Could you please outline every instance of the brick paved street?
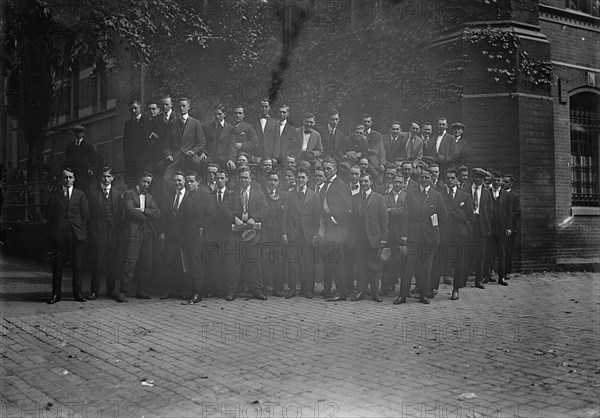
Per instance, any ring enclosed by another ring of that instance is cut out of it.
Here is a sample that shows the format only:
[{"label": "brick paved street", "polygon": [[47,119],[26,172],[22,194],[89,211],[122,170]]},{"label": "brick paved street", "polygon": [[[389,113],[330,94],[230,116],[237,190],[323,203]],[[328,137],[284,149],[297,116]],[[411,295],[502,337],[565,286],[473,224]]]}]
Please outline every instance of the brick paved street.
[{"label": "brick paved street", "polygon": [[[50,269],[42,263],[26,262],[2,255],[0,293],[2,304],[1,417],[84,416],[121,417],[155,416],[258,417],[402,417],[473,417],[484,416],[529,417],[600,416],[600,275],[585,273],[554,273],[519,276],[510,280],[508,289],[491,283],[484,291],[469,286],[461,291],[460,301],[449,301],[451,286],[441,285],[439,294],[428,307],[413,300],[399,307],[391,304],[396,295],[386,297],[381,305],[371,301],[327,303],[322,300],[268,298],[266,302],[239,298],[232,303],[213,298],[195,306],[181,306],[179,301],[135,300],[122,305],[105,298],[83,304],[72,302],[68,279],[63,285],[65,300],[52,306],[45,303],[50,293]],[[84,282],[84,290],[89,292],[89,277]]]}]

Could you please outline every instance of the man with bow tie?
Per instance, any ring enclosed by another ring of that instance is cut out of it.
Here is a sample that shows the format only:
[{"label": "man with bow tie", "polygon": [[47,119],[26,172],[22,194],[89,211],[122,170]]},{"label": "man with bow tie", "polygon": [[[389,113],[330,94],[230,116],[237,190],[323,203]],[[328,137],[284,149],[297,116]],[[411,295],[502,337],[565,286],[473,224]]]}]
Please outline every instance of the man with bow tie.
[{"label": "man with bow tie", "polygon": [[197,170],[200,162],[206,160],[206,149],[207,141],[200,121],[190,116],[189,113],[191,102],[189,98],[182,98],[177,101],[180,115],[171,122],[164,143],[163,150],[167,166],[163,178],[164,181],[167,185],[176,171],[188,169]]},{"label": "man with bow tie", "polygon": [[447,192],[443,193],[444,202],[448,212],[448,218],[444,228],[440,250],[442,259],[454,265],[453,286],[451,300],[459,300],[459,289],[466,285],[468,274],[468,265],[465,264],[467,249],[466,244],[473,226],[474,219],[473,208],[473,202],[469,194],[458,187],[458,170],[454,168],[450,168],[446,170],[446,178]]},{"label": "man with bow tie", "polygon": [[102,158],[95,150],[85,139],[85,127],[77,124],[73,129],[75,137],[74,141],[70,142],[67,146],[65,152],[65,165],[71,167],[74,171],[76,188],[86,193],[89,191],[89,188],[93,183],[94,176],[98,174],[98,170],[102,165]]},{"label": "man with bow tie", "polygon": [[244,109],[241,105],[238,105],[233,108],[234,121],[233,119],[234,135],[234,142],[238,153],[243,152],[251,156],[252,157],[257,155],[258,145],[258,140],[256,132],[252,125],[244,121],[245,114]]},{"label": "man with bow tie", "polygon": [[[401,278],[402,282],[412,280],[410,272],[414,272],[417,282],[417,290],[420,295],[418,300],[424,304],[429,304],[433,295],[431,291],[431,280],[433,260],[440,242],[439,224],[447,219],[447,212],[442,197],[431,185],[432,175],[427,166],[423,166],[419,176],[419,186],[408,191],[405,202],[406,226],[407,235],[400,238],[407,244],[408,260],[407,275]],[[406,302],[406,297],[401,294],[394,302],[394,304],[401,304]],[[401,283],[401,288],[411,287],[405,283]]]},{"label": "man with bow tie", "polygon": [[151,299],[146,290],[151,268],[153,242],[156,237],[155,228],[153,224],[160,216],[161,212],[153,197],[148,191],[154,175],[145,171],[140,177],[135,188],[126,190],[123,195],[123,224],[126,240],[119,292],[117,296],[117,302],[125,302],[132,281],[136,281],[137,289],[135,297],[141,299]]},{"label": "man with bow tie", "polygon": [[83,246],[87,239],[87,224],[89,216],[89,207],[87,198],[82,191],[73,187],[75,179],[74,169],[65,166],[61,174],[61,188],[51,194],[46,207],[46,220],[49,228],[52,247],[52,294],[48,304],[54,304],[61,300],[62,277],[63,267],[69,258],[72,262],[72,286],[74,300],[78,302],[86,302],[86,298],[82,294],[82,282],[81,275],[83,260]]},{"label": "man with bow tie", "polygon": [[88,195],[90,211],[89,234],[91,261],[91,292],[88,300],[94,300],[98,298],[100,279],[102,271],[106,270],[106,296],[116,300],[117,296],[116,285],[117,266],[119,251],[119,235],[121,231],[122,197],[123,191],[113,185],[114,176],[112,167],[102,167],[100,178],[100,185],[93,187]]},{"label": "man with bow tie", "polygon": [[279,135],[277,131],[279,125],[277,119],[273,118],[269,115],[270,109],[270,104],[269,99],[264,98],[260,100],[259,112],[260,116],[254,123],[254,127],[257,134],[258,143],[257,150],[257,156],[260,158],[271,158],[274,164],[277,164],[280,160],[280,150]]},{"label": "man with bow tie", "polygon": [[289,279],[289,292],[285,298],[292,298],[296,296],[296,285],[299,280],[301,284],[301,292],[303,296],[309,299],[313,298],[315,279],[315,265],[314,246],[316,241],[320,218],[320,211],[319,200],[316,193],[307,187],[309,171],[301,167],[296,174],[296,190],[287,193],[284,205],[282,221],[282,241],[285,246],[285,254],[291,253],[287,257],[290,274]]}]

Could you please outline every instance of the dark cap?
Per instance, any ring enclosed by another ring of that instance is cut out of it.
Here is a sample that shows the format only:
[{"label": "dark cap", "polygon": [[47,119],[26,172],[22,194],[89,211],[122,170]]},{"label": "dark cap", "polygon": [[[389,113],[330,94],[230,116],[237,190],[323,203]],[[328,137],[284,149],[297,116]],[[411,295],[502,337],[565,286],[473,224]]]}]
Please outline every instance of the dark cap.
[{"label": "dark cap", "polygon": [[74,132],[85,132],[85,130],[86,130],[84,126],[81,125],[77,125],[73,127]]},{"label": "dark cap", "polygon": [[464,130],[465,129],[465,125],[459,122],[455,122],[457,123],[453,123],[450,128],[453,129],[457,129],[459,128]]}]

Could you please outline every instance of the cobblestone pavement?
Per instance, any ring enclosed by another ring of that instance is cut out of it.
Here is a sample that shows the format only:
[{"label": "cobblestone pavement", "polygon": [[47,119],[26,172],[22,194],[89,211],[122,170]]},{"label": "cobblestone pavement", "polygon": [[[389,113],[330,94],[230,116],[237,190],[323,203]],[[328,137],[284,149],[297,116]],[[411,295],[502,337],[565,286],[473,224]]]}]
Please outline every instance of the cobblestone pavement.
[{"label": "cobblestone pavement", "polygon": [[[45,304],[50,292],[50,275],[47,266],[2,255],[0,289],[2,320],[0,417],[98,417],[179,416],[200,417],[409,417],[532,417],[599,416],[600,374],[600,275],[559,273],[521,275],[512,279],[507,288],[490,283],[484,291],[471,287],[461,290],[460,301],[449,301],[451,286],[441,285],[439,294],[428,307],[411,299],[407,305],[393,306],[394,294],[379,304],[371,301],[327,303],[320,298],[258,301],[240,298],[232,302],[212,298],[199,305],[181,306],[179,301],[135,300],[122,304],[104,298],[82,304],[66,300],[54,305]],[[67,279],[62,289],[71,289]]]}]

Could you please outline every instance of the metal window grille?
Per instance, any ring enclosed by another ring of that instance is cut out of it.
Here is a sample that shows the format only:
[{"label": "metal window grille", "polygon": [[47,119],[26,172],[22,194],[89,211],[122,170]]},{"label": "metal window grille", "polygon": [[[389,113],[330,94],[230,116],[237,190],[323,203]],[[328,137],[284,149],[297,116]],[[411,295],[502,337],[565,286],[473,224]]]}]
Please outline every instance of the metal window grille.
[{"label": "metal window grille", "polygon": [[596,207],[600,206],[599,200],[598,161],[599,150],[598,145],[600,138],[600,115],[588,109],[573,109],[570,113],[571,160],[572,204],[572,206],[591,206]]}]

